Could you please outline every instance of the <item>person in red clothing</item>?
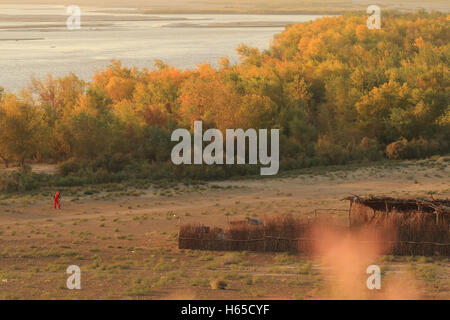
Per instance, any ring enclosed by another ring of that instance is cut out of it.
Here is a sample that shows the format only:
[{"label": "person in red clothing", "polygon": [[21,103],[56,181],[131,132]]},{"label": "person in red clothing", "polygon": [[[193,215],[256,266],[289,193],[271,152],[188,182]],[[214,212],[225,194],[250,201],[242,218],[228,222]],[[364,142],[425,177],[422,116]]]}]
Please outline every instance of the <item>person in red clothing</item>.
[{"label": "person in red clothing", "polygon": [[60,204],[61,195],[60,195],[59,191],[57,191],[54,197],[54,209],[61,209]]}]

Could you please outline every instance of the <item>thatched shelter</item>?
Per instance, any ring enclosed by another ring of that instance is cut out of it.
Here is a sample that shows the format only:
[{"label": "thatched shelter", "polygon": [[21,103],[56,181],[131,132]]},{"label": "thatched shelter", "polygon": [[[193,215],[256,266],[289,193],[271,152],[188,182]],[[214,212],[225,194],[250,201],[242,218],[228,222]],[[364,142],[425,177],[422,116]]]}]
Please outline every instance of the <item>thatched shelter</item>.
[{"label": "thatched shelter", "polygon": [[450,255],[450,200],[446,199],[400,198],[396,198],[380,196],[372,196],[362,197],[354,195],[342,199],[350,201],[349,212],[349,225],[350,229],[356,229],[362,226],[371,226],[384,231],[390,238],[385,240],[393,243],[391,254],[408,255]]},{"label": "thatched shelter", "polygon": [[407,199],[378,196],[372,196],[362,197],[355,195],[347,197],[343,200],[349,200],[351,205],[355,203],[368,207],[376,211],[380,211],[389,212],[393,211],[404,212],[410,212],[414,211],[450,215],[450,200],[446,199],[434,199],[412,198]]}]

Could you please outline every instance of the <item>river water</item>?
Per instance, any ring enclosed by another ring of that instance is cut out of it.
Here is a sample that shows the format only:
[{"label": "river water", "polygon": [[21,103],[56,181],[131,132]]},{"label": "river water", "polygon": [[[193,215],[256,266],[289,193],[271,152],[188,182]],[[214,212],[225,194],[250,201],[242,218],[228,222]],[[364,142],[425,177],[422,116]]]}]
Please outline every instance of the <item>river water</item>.
[{"label": "river water", "polygon": [[160,59],[167,63],[183,69],[193,68],[204,61],[215,65],[220,57],[228,56],[231,61],[238,61],[237,46],[242,43],[262,49],[268,48],[274,35],[283,31],[287,24],[314,20],[321,16],[305,15],[196,15],[190,14],[168,15],[147,15],[128,12],[123,9],[117,10],[97,8],[81,9],[81,28],[77,30],[70,30],[65,26],[68,15],[64,6],[0,5],[0,86],[13,92],[28,85],[31,76],[42,78],[49,73],[59,77],[73,72],[85,80],[89,80],[97,70],[103,70],[114,59],[121,60],[124,65],[151,68],[155,59]]}]

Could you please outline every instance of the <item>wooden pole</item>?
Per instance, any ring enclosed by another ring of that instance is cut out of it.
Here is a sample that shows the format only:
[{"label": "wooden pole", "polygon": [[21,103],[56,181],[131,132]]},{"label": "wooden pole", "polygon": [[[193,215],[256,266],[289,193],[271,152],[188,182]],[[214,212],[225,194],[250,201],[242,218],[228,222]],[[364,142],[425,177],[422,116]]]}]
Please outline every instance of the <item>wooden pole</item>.
[{"label": "wooden pole", "polygon": [[350,200],[349,208],[348,213],[348,226],[350,230],[351,227],[351,212],[352,208],[353,200]]}]

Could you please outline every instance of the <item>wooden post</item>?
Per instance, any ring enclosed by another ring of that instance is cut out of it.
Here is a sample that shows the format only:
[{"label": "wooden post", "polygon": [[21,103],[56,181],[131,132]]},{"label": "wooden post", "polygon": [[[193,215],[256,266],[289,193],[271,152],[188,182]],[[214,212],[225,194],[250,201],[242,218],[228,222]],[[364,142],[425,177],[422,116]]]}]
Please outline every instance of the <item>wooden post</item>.
[{"label": "wooden post", "polygon": [[350,200],[349,208],[348,213],[348,226],[350,230],[351,227],[351,212],[352,208],[353,200]]},{"label": "wooden post", "polygon": [[182,224],[179,224],[178,239],[178,248],[181,249],[180,235],[181,225]]},{"label": "wooden post", "polygon": [[263,233],[264,231],[263,240],[264,252],[266,252],[266,237],[265,228],[264,226]]}]

